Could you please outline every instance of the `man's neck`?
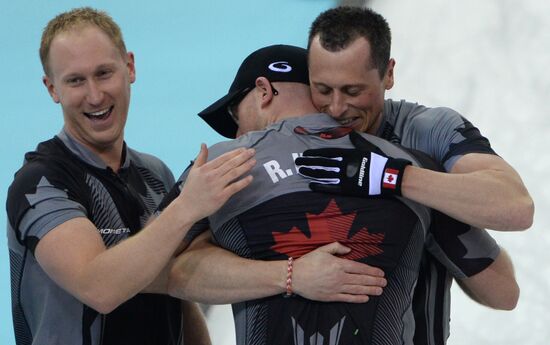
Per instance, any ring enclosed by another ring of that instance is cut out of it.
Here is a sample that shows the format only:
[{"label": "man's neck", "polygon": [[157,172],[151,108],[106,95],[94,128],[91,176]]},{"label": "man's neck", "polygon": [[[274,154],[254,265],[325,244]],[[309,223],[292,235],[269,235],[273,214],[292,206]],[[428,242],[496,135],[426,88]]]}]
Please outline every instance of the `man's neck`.
[{"label": "man's neck", "polygon": [[300,117],[316,113],[318,113],[317,109],[309,102],[305,102],[301,104],[299,103],[290,104],[286,104],[279,109],[275,109],[272,113],[268,120],[268,125],[282,121],[289,118],[293,118]]},{"label": "man's neck", "polygon": [[294,118],[318,112],[312,103],[310,90],[308,85],[300,83],[281,83],[279,94],[273,98],[273,101],[269,109],[268,125],[278,122],[288,118]]},{"label": "man's neck", "polygon": [[373,125],[365,132],[367,133],[376,136],[382,124],[384,116],[384,112],[382,110],[381,112],[377,118],[377,119]]},{"label": "man's neck", "polygon": [[123,158],[124,142],[123,138],[119,138],[116,142],[103,146],[96,146],[83,142],[75,137],[64,128],[60,135],[61,138],[69,148],[78,156],[85,161],[95,166],[101,167],[105,166],[110,167],[114,172],[118,171],[123,163],[122,158]]},{"label": "man's neck", "polygon": [[115,172],[118,172],[121,167],[123,163],[122,161],[123,151],[122,153],[123,147],[123,140],[115,144],[103,149],[99,150],[96,147],[94,151],[103,162]]}]

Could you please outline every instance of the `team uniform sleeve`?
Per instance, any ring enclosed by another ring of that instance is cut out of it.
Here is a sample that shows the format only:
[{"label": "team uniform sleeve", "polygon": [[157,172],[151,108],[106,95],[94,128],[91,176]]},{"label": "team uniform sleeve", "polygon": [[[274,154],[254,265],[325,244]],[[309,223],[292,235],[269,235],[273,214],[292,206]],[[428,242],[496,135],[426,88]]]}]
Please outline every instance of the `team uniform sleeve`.
[{"label": "team uniform sleeve", "polygon": [[[459,279],[470,277],[482,271],[486,268],[493,262],[500,252],[500,248],[496,242],[489,234],[486,230],[472,227],[438,211],[432,209],[431,214],[431,221],[429,231],[427,232],[425,245],[427,250],[441,263],[446,267],[452,276]],[[444,169],[423,152],[413,150],[409,150],[422,167],[441,172]]]},{"label": "team uniform sleeve", "polygon": [[74,186],[70,177],[58,178],[55,169],[49,169],[40,164],[31,163],[22,168],[16,175],[15,179],[8,191],[7,206],[8,219],[16,234],[17,241],[26,246],[33,252],[36,245],[49,231],[69,220],[74,218],[87,216],[86,208],[74,197],[79,193],[74,193]]},{"label": "team uniform sleeve", "polygon": [[482,271],[492,264],[500,252],[500,248],[494,239],[490,236],[486,230],[473,227],[456,220],[440,212],[432,210],[432,223],[426,239],[426,249],[439,261],[448,269],[452,276],[459,279],[470,277]]},{"label": "team uniform sleeve", "polygon": [[489,140],[480,133],[479,129],[457,112],[449,108],[440,107],[429,109],[415,116],[413,116],[409,125],[414,134],[414,147],[426,153],[432,157],[438,162],[443,165],[446,171],[450,171],[452,167],[461,156],[470,153],[477,153],[496,154],[490,145]]}]

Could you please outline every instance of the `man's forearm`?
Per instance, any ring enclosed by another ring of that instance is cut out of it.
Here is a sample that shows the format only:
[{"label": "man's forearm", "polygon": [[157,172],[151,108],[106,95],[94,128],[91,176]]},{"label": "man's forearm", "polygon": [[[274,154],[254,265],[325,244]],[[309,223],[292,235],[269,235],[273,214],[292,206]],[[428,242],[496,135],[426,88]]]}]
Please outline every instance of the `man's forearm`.
[{"label": "man's forearm", "polygon": [[519,296],[519,287],[517,284],[511,259],[505,251],[501,249],[500,253],[492,264],[480,273],[468,278],[457,280],[460,286],[468,296],[479,303],[495,309],[510,310],[514,309],[517,303]]},{"label": "man's forearm", "polygon": [[83,217],[74,218],[59,225],[43,237],[36,247],[35,255],[42,268],[54,281],[81,301],[101,313],[108,313],[152,284],[159,276],[170,260],[189,229],[194,223],[217,210],[232,195],[248,185],[253,180],[251,176],[235,180],[235,178],[249,171],[255,162],[252,158],[253,150],[238,149],[227,153],[207,163],[207,147],[202,144],[200,153],[191,170],[180,194],[174,201],[170,203],[163,213],[135,235],[107,249],[93,223]]},{"label": "man's forearm", "polygon": [[[285,293],[286,287],[288,262],[286,260],[270,261],[253,260],[242,258],[233,253],[212,244],[209,240],[209,233],[205,233],[195,240],[187,250],[177,258],[169,276],[169,294],[178,298],[213,304],[233,303]],[[293,292],[309,299],[321,301],[335,301],[353,303],[364,303],[373,295],[380,295],[386,283],[383,271],[365,264],[336,257],[345,254],[351,250],[338,243],[331,243],[315,250],[294,261],[291,286]]]},{"label": "man's forearm", "polygon": [[[106,250],[93,224],[85,218],[76,218],[63,223],[41,240],[35,252],[37,260],[50,277],[78,299],[102,313],[108,313],[122,303],[141,291],[155,280],[172,256],[177,246],[192,223],[166,214],[141,232]],[[77,241],[85,242],[86,246],[69,245]],[[117,289],[108,289],[109,294],[105,292],[105,287],[115,286]]]},{"label": "man's forearm", "polygon": [[199,243],[195,243],[177,258],[170,275],[169,286],[169,294],[178,298],[211,304],[222,304],[231,303],[271,296],[285,291],[286,263],[282,261],[252,261],[238,256],[219,247],[209,244],[207,239],[198,238]]},{"label": "man's forearm", "polygon": [[532,224],[534,208],[533,202],[519,176],[507,163],[497,156],[477,154],[470,154],[461,158],[455,165],[450,173],[442,173],[411,166],[406,169],[403,180],[402,188],[403,196],[440,211],[463,222],[478,227],[504,231],[528,229]]}]

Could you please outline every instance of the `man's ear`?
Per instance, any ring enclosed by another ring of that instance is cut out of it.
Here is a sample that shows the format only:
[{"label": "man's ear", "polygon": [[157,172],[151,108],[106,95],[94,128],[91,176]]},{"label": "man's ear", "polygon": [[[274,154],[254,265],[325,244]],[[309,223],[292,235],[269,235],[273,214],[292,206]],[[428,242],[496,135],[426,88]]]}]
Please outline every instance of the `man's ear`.
[{"label": "man's ear", "polygon": [[271,84],[267,78],[263,77],[258,77],[256,80],[255,84],[261,94],[261,106],[263,107],[269,104],[272,100],[274,96],[274,90]]},{"label": "man's ear", "polygon": [[127,52],[126,63],[128,70],[130,81],[130,83],[134,83],[136,79],[135,61],[134,54],[133,52]]},{"label": "man's ear", "polygon": [[52,99],[55,103],[59,103],[60,101],[60,99],[55,87],[53,83],[50,78],[46,74],[42,79],[43,83],[47,89],[47,90],[50,95]]},{"label": "man's ear", "polygon": [[394,83],[394,75],[395,61],[392,57],[389,61],[386,72],[384,76],[384,86],[386,90],[390,90],[393,87]]}]

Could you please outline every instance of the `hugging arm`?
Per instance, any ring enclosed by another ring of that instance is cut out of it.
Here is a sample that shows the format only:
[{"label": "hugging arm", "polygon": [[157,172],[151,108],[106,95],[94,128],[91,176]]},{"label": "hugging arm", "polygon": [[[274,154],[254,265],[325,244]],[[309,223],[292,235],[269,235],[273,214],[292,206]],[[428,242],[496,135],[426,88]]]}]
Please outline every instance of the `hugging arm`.
[{"label": "hugging arm", "polygon": [[305,151],[302,157],[295,159],[301,174],[314,180],[310,186],[313,190],[368,197],[381,194],[393,194],[400,195],[446,214],[465,223],[481,228],[486,228],[503,231],[524,230],[532,225],[534,210],[534,204],[518,173],[502,158],[494,154],[472,152],[461,155],[452,166],[449,173],[412,165],[407,165],[405,161],[387,156],[360,134],[352,131],[349,136],[356,149],[318,149]]},{"label": "hugging arm", "polygon": [[512,262],[508,254],[502,248],[499,254],[492,264],[482,271],[470,277],[456,280],[464,292],[471,298],[481,304],[495,309],[506,310],[513,310],[517,304],[519,298],[520,290],[516,280],[513,267]]},{"label": "hugging arm", "polygon": [[[287,260],[269,261],[253,260],[240,257],[212,243],[210,232],[205,232],[195,239],[187,250],[178,256],[170,274],[169,293],[175,297],[212,304],[234,303],[286,293]],[[367,302],[369,295],[379,295],[386,283],[382,270],[361,263],[336,257],[337,255],[348,253],[349,249],[338,243],[331,243],[315,250],[295,260],[292,278],[292,291],[308,299],[323,301],[335,301],[357,303]]]}]

